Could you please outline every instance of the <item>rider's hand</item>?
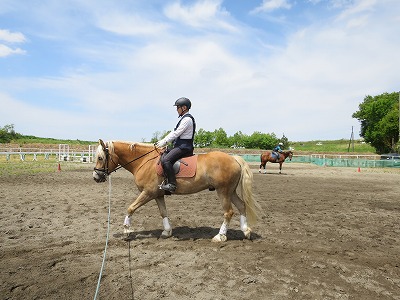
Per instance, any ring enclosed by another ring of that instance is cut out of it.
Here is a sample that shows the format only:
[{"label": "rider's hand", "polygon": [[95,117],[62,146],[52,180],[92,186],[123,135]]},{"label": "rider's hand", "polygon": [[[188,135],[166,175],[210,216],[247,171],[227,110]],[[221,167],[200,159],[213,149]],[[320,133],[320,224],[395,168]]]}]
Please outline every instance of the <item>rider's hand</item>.
[{"label": "rider's hand", "polygon": [[161,140],[155,143],[156,148],[157,147],[160,148],[164,147],[167,143],[165,140]]}]

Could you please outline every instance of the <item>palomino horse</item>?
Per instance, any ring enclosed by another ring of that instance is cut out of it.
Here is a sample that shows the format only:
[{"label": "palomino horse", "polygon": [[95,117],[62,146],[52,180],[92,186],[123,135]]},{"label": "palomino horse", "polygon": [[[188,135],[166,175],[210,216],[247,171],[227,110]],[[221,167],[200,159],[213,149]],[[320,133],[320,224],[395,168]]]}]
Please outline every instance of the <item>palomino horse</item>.
[{"label": "palomino horse", "polygon": [[262,153],[260,158],[261,162],[260,166],[259,173],[261,173],[262,166],[264,169],[264,174],[266,174],[266,163],[268,162],[275,163],[279,163],[279,174],[281,174],[282,166],[283,162],[285,161],[288,156],[291,162],[293,154],[293,152],[289,150],[290,151],[284,151],[281,153],[279,153],[279,159],[278,159],[276,154],[274,154],[270,151],[265,151],[267,152]]},{"label": "palomino horse", "polygon": [[[253,197],[252,191],[253,175],[248,165],[241,157],[228,155],[228,154],[216,151],[205,154],[199,154],[197,160],[197,168],[196,173],[193,177],[187,178],[181,177],[177,178],[177,188],[174,194],[191,194],[207,189],[215,189],[221,201],[224,212],[224,218],[218,234],[211,241],[222,242],[227,240],[226,234],[229,224],[234,213],[232,203],[236,206],[240,214],[240,227],[246,239],[251,239],[251,230],[247,223],[251,225],[255,223],[261,208]],[[93,174],[94,180],[98,182],[104,182],[110,173],[122,167],[133,174],[135,184],[141,193],[128,208],[124,223],[124,232],[130,234],[131,216],[136,210],[154,198],[161,214],[164,230],[161,235],[162,239],[172,236],[172,228],[169,221],[164,196],[164,191],[158,188],[164,178],[156,174],[156,168],[160,155],[160,150],[151,144],[116,141],[104,142],[100,139],[96,154],[96,163]],[[237,192],[238,186],[241,193],[239,198]]]}]

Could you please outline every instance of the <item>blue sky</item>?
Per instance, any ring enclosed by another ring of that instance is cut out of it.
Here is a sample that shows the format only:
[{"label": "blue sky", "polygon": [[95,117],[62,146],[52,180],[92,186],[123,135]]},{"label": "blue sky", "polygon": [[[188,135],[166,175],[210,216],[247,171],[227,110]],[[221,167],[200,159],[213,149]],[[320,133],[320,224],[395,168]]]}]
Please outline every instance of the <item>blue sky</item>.
[{"label": "blue sky", "polygon": [[284,134],[292,141],[299,141],[350,138],[352,125],[357,139],[360,126],[358,121],[351,117],[366,96],[399,91],[400,61],[400,0],[204,0],[200,1],[138,0],[134,1],[76,0],[63,1],[51,0],[1,0],[0,6],[0,126],[14,123],[16,132],[35,136],[82,140],[113,139],[137,141],[149,141],[156,133],[173,129],[178,119],[173,104],[177,98],[184,96],[190,98],[193,104],[191,112],[195,117],[199,128],[211,131],[222,127],[230,136],[239,131],[249,135],[256,131],[276,134],[279,138]]}]

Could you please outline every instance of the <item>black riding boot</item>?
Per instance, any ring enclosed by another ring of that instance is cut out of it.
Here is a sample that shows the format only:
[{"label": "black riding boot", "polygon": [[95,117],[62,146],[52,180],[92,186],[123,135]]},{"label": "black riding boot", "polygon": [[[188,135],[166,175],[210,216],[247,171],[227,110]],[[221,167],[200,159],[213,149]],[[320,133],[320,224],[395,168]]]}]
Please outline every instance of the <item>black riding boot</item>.
[{"label": "black riding boot", "polygon": [[161,186],[161,190],[162,189],[169,192],[174,192],[176,189],[176,178],[175,173],[173,169],[173,165],[172,164],[168,162],[169,163],[165,163],[163,167],[164,171],[168,180],[168,183]]}]

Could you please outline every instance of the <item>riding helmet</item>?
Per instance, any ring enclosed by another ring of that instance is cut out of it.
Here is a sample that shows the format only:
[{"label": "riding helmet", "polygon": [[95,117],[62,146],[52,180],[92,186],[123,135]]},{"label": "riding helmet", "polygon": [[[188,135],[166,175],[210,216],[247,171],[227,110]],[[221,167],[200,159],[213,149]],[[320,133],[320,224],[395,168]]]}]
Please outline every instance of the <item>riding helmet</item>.
[{"label": "riding helmet", "polygon": [[191,107],[191,101],[189,99],[185,97],[180,97],[182,98],[177,99],[175,102],[174,106],[186,106],[189,110]]}]

